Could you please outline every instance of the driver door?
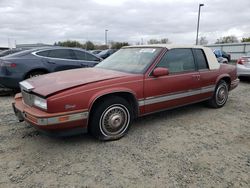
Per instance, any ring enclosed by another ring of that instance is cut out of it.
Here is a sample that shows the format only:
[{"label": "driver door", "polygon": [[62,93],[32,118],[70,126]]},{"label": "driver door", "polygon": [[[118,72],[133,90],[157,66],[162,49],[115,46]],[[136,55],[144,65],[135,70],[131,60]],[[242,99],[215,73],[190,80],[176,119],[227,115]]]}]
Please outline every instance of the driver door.
[{"label": "driver door", "polygon": [[179,106],[194,102],[194,101],[198,100],[198,96],[200,93],[200,75],[196,68],[192,51],[191,49],[172,49],[166,52],[166,53],[158,64],[155,68],[159,67],[163,67],[169,69],[169,74],[164,76],[158,77],[154,77],[151,72],[145,80],[144,87],[144,97],[145,95],[144,104],[145,108],[144,109],[146,114],[149,113]]}]

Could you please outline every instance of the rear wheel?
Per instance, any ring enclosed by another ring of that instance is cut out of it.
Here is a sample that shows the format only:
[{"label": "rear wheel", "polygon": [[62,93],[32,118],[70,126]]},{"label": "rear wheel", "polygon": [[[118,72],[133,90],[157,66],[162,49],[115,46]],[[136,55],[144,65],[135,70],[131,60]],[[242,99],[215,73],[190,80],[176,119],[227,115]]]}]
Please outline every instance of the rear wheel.
[{"label": "rear wheel", "polygon": [[102,99],[94,108],[92,113],[91,114],[90,125],[89,130],[92,135],[100,140],[115,140],[119,139],[124,136],[127,132],[130,126],[133,116],[131,105],[123,98],[115,96],[111,97],[110,97]]},{"label": "rear wheel", "polygon": [[217,85],[214,93],[212,98],[208,101],[210,106],[214,108],[219,108],[224,106],[227,101],[228,97],[228,84],[223,80],[221,80]]}]

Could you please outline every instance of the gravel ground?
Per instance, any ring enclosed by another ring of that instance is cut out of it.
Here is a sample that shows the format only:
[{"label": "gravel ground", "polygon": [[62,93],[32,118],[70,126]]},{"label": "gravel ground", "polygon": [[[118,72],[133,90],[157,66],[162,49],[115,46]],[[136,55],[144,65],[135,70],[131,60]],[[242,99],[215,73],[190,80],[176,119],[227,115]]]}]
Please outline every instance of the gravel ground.
[{"label": "gravel ground", "polygon": [[87,135],[83,135],[65,138],[55,138],[46,136],[24,123],[17,123],[11,108],[11,102],[14,96],[0,97],[0,187],[129,187],[250,187],[250,81],[240,82],[239,87],[231,92],[227,104],[221,109],[209,109],[201,103],[148,116],[137,120],[131,128],[127,136],[117,141],[109,142],[100,142]]}]

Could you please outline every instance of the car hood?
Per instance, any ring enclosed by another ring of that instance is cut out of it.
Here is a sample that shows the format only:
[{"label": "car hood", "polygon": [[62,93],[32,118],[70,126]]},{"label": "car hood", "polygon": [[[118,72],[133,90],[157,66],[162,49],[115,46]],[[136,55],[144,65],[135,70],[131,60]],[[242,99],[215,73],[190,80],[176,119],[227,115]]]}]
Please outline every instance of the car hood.
[{"label": "car hood", "polygon": [[25,81],[33,88],[31,90],[35,93],[36,93],[45,97],[54,93],[67,89],[83,85],[106,80],[123,77],[130,74],[121,72],[103,69],[97,68],[79,68],[81,69],[76,69],[47,74],[38,77],[34,77]]}]

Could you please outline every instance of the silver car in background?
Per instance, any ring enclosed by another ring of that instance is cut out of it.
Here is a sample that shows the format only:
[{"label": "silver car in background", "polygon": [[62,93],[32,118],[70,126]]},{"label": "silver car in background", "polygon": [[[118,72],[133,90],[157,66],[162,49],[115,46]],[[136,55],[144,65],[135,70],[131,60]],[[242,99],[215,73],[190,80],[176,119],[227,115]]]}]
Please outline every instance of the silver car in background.
[{"label": "silver car in background", "polygon": [[250,52],[245,56],[244,56],[237,60],[237,65],[236,63],[237,69],[237,73],[238,77],[250,77]]}]

